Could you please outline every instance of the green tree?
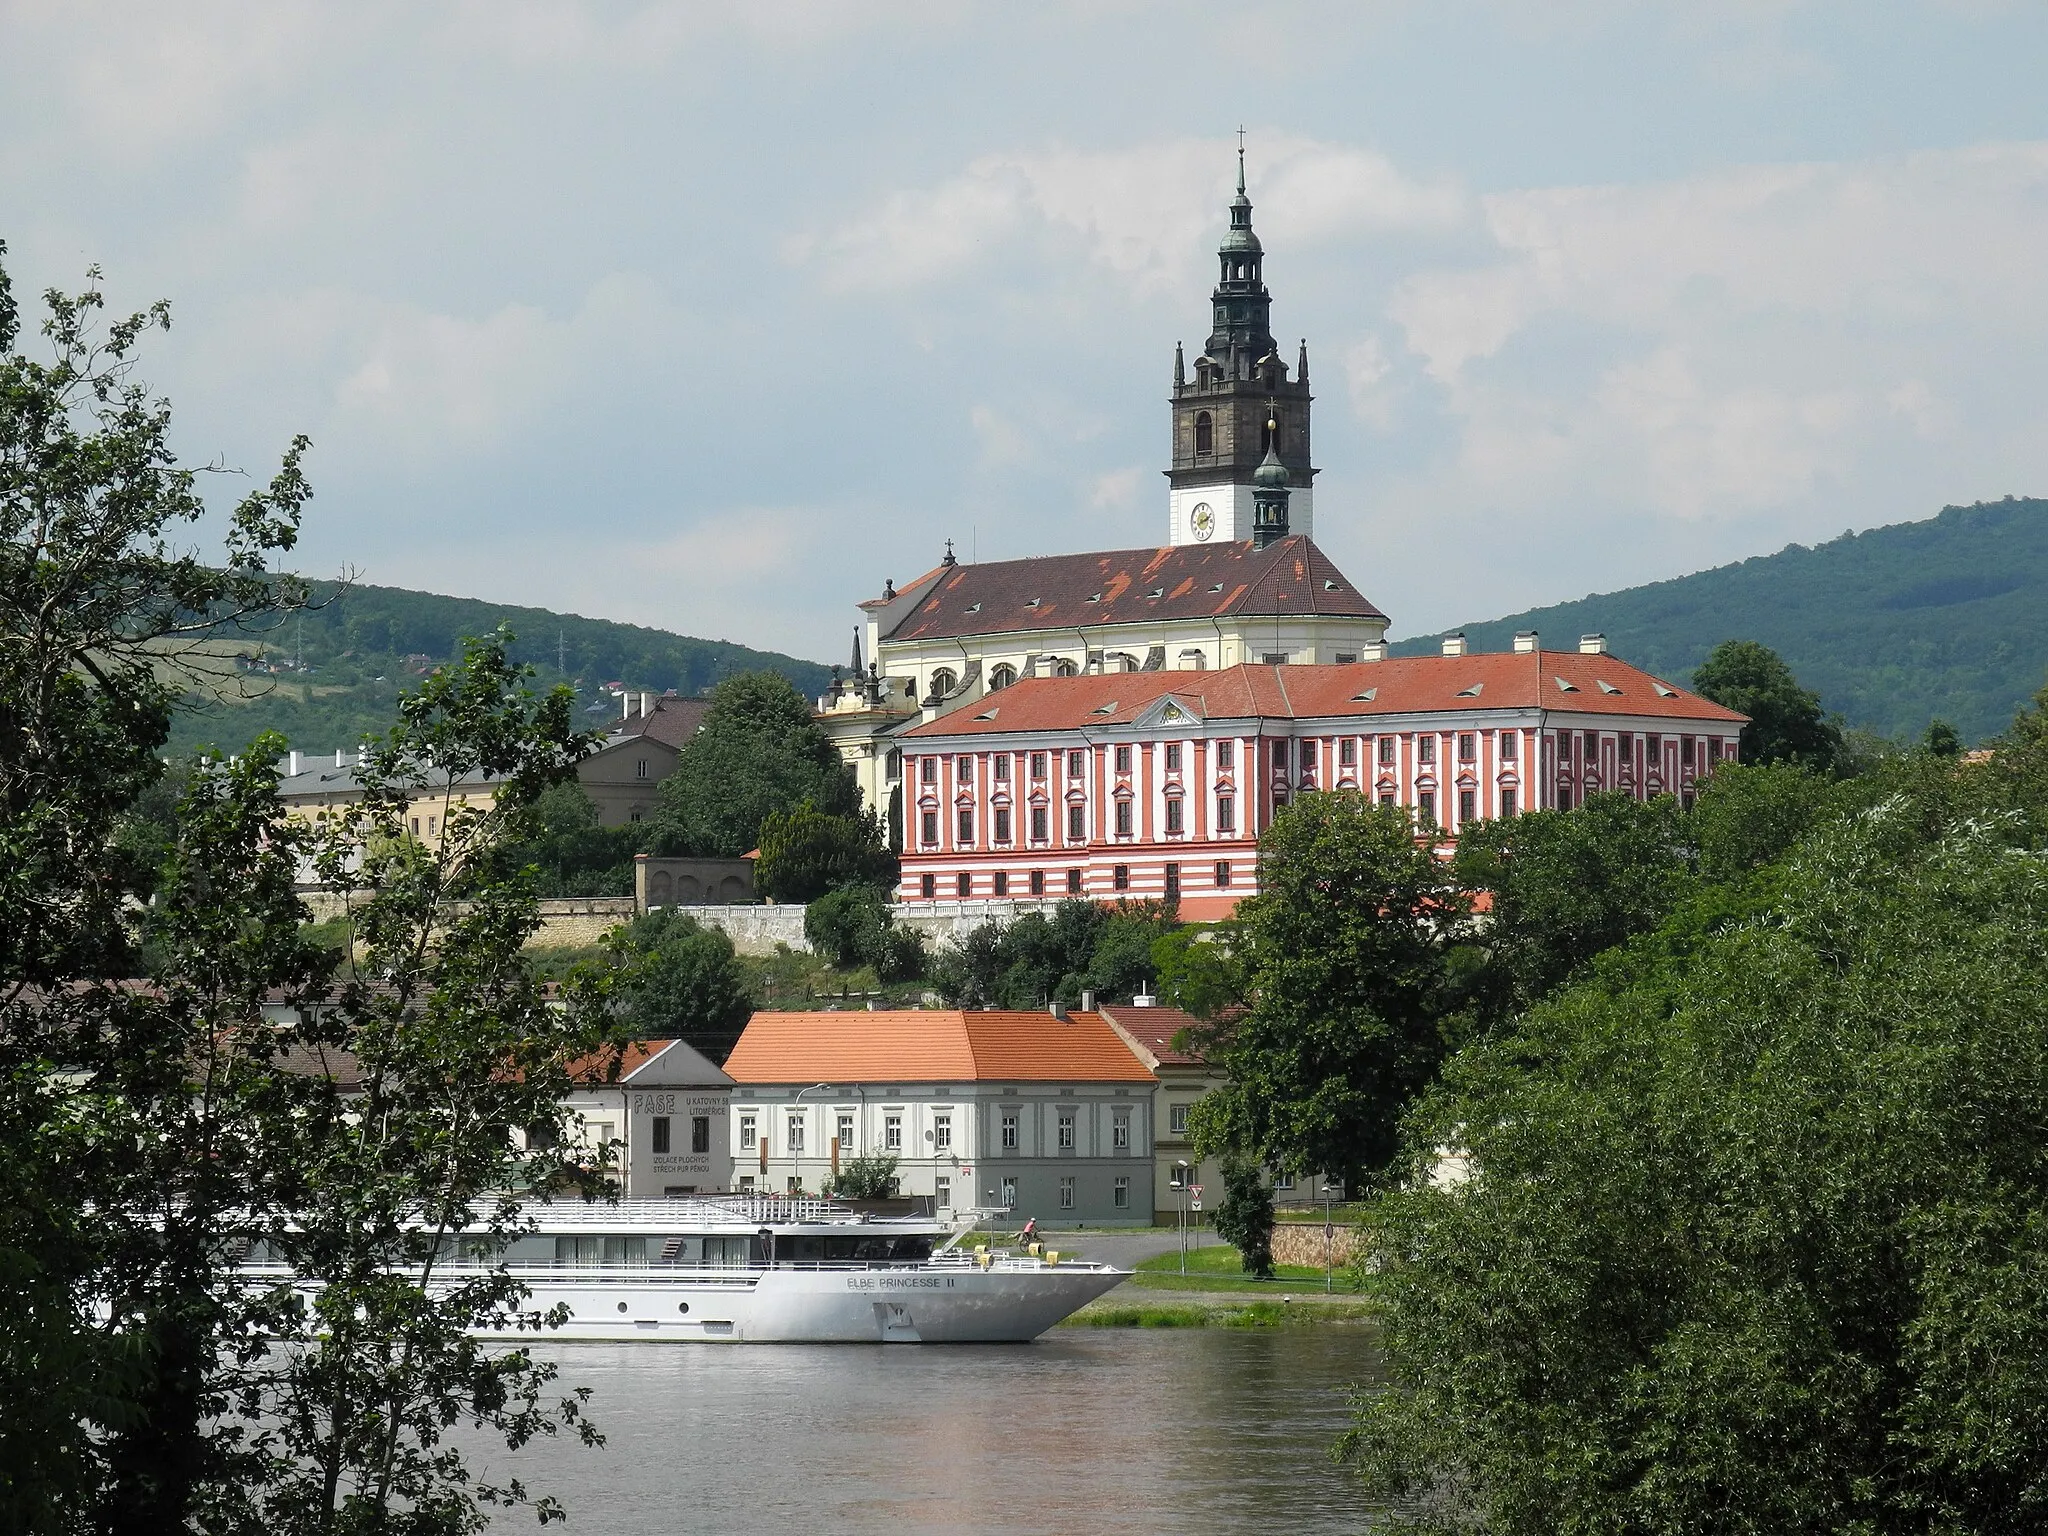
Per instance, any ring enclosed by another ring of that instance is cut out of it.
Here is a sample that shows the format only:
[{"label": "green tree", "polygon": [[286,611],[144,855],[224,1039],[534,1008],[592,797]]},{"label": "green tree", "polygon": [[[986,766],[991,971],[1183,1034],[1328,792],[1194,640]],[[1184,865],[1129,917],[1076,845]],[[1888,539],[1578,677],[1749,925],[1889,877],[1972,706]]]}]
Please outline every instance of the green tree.
[{"label": "green tree", "polygon": [[1701,789],[1689,820],[1689,833],[1698,853],[1700,875],[1709,882],[1728,882],[1780,858],[1803,838],[1838,803],[1834,785],[1827,778],[1794,763],[1722,764]]},{"label": "green tree", "polygon": [[1245,985],[1238,953],[1235,922],[1205,926],[1188,925],[1156,937],[1152,945],[1152,960],[1162,1001],[1208,1022],[1218,1019],[1226,1010],[1243,1002]]},{"label": "green tree", "polygon": [[554,897],[630,895],[633,889],[633,846],[638,828],[602,826],[600,809],[579,782],[566,781],[541,792],[526,820],[532,831],[519,841],[492,850],[494,866],[505,873],[531,867],[539,894]]},{"label": "green tree", "polygon": [[1260,1164],[1240,1154],[1228,1154],[1221,1163],[1225,1190],[1212,1218],[1217,1234],[1238,1249],[1243,1270],[1260,1279],[1273,1279],[1272,1239],[1275,1222],[1272,1194]]},{"label": "green tree", "polygon": [[660,807],[649,828],[653,851],[734,858],[757,848],[764,823],[772,813],[787,813],[808,801],[820,815],[858,818],[862,807],[855,777],[815,721],[810,705],[785,678],[775,673],[755,672],[728,679],[713,691],[702,729],[681,751],[675,771],[659,785]]},{"label": "green tree", "polygon": [[887,894],[871,885],[850,885],[828,893],[809,903],[805,913],[805,934],[815,950],[843,971],[869,966],[885,984],[915,980],[923,973],[926,957],[922,935],[913,929],[895,924]]},{"label": "green tree", "polygon": [[639,1038],[680,1039],[721,1064],[735,1045],[752,1011],[745,973],[730,938],[719,929],[706,928],[689,915],[665,909],[641,916],[618,933],[613,950],[629,972],[621,990],[621,1013],[626,1026]]},{"label": "green tree", "polygon": [[[277,475],[231,510],[222,548],[204,555],[186,541],[204,511],[196,471],[179,466],[170,444],[170,408],[133,377],[144,336],[169,324],[166,305],[104,325],[97,271],[83,294],[46,294],[46,361],[19,352],[20,314],[0,264],[0,1351],[0,1528],[53,1528],[117,1505],[151,1476],[152,1447],[188,1443],[179,1421],[193,1362],[181,1355],[192,1329],[158,1325],[178,1304],[172,1232],[143,1237],[168,1194],[131,1177],[135,1150],[189,1099],[181,1054],[199,1007],[186,996],[155,1002],[107,980],[134,974],[142,961],[131,903],[153,892],[165,833],[140,826],[136,807],[159,786],[172,701],[202,663],[191,643],[224,627],[264,624],[304,600],[302,587],[266,569],[293,546],[308,488],[298,467],[305,440],[294,440]],[[156,1516],[175,1523],[199,1468],[168,1485]],[[143,1316],[114,1309],[102,1325],[94,1315],[116,1295],[143,1297]],[[213,1271],[203,1255],[195,1286]]]},{"label": "green tree", "polygon": [[1353,1186],[1364,1172],[1381,1169],[1395,1153],[1398,1116],[1433,1077],[1446,1051],[1444,1022],[1463,1002],[1447,961],[1447,948],[1466,924],[1466,901],[1453,879],[1399,808],[1375,806],[1355,791],[1306,795],[1279,813],[1261,840],[1261,891],[1238,907],[1238,946],[1249,1005],[1243,1014],[1209,1030],[1203,1051],[1227,1080],[1197,1103],[1190,1118],[1196,1145],[1205,1153],[1241,1152],[1272,1168],[1326,1173]]},{"label": "green tree", "polygon": [[1535,812],[1474,827],[1462,835],[1454,861],[1457,880],[1470,892],[1485,893],[1490,905],[1481,942],[1487,957],[1484,990],[1491,1020],[1509,1016],[1543,996],[1593,956],[1662,920],[1691,886],[1694,856],[1685,815],[1671,796],[1645,802],[1611,790],[1589,796],[1579,810]]},{"label": "green tree", "polygon": [[1516,1033],[1468,1046],[1407,1124],[1403,1184],[1375,1202],[1365,1277],[1380,1300],[1391,1385],[1362,1399],[1349,1451],[1401,1528],[1503,1535],[1576,1531],[2019,1532],[2038,1528],[2048,1505],[2048,1441],[2035,1431],[2035,1405],[2048,1384],[2048,1225],[2048,992],[2041,969],[2048,900],[2038,829],[1997,808],[1997,776],[1961,781],[1963,801],[1896,794],[1816,829],[1766,879],[1703,894],[1533,1010]]},{"label": "green tree", "polygon": [[898,1157],[885,1153],[870,1153],[843,1161],[839,1174],[829,1176],[822,1191],[829,1197],[846,1200],[877,1200],[889,1197],[897,1175]]},{"label": "green tree", "polygon": [[1954,758],[1961,756],[1963,751],[1963,743],[1955,728],[1947,721],[1937,718],[1930,723],[1923,737],[1922,745],[1929,752],[1939,757]]},{"label": "green tree", "polygon": [[966,1007],[1040,1008],[1055,1000],[1073,1005],[1088,990],[1105,1001],[1128,997],[1155,984],[1154,941],[1180,926],[1170,906],[1154,902],[1120,902],[1112,907],[1077,898],[1060,901],[1051,912],[1029,911],[1005,927],[990,921],[938,954],[930,970],[934,987],[950,1004]]},{"label": "green tree", "polygon": [[1840,727],[1824,716],[1818,695],[1801,687],[1789,666],[1770,648],[1756,641],[1728,640],[1719,645],[1693,674],[1694,687],[1706,698],[1751,717],[1741,736],[1741,760],[1754,764],[1790,762],[1824,773],[1837,769],[1843,746]]},{"label": "green tree", "polygon": [[[524,1346],[490,1346],[475,1333],[557,1325],[566,1313],[533,1310],[527,1285],[499,1257],[508,1241],[534,1229],[528,1206],[551,1192],[596,1195],[610,1188],[608,1155],[572,1145],[564,1101],[593,1061],[615,1075],[622,1035],[604,975],[579,973],[552,1000],[520,953],[540,924],[536,894],[524,870],[504,875],[495,856],[504,844],[536,835],[535,811],[547,788],[567,782],[596,740],[573,729],[569,690],[532,695],[500,636],[467,643],[465,659],[401,699],[399,723],[370,747],[357,773],[365,794],[325,834],[315,862],[322,879],[345,897],[359,953],[329,997],[280,1038],[312,1061],[346,1059],[356,1081],[346,1089],[329,1070],[273,1073],[268,1118],[282,1145],[261,1190],[272,1219],[261,1241],[293,1277],[260,1293],[247,1333],[276,1343],[265,1362],[233,1383],[225,1422],[264,1469],[253,1494],[265,1528],[288,1535],[401,1529],[428,1534],[479,1530],[485,1507],[530,1504],[547,1520],[560,1511],[516,1482],[476,1479],[448,1434],[461,1421],[512,1446],[565,1429],[594,1444],[581,1389],[549,1399],[559,1368]],[[406,814],[437,789],[442,795],[440,840],[426,847],[406,836]],[[497,791],[488,808],[465,803],[450,786],[484,770]],[[513,1127],[549,1131],[515,1142]],[[444,1274],[455,1257],[472,1267]]]},{"label": "green tree", "polygon": [[787,811],[770,811],[760,826],[756,883],[761,892],[779,901],[804,904],[841,887],[859,885],[891,892],[899,877],[898,859],[886,846],[885,831],[878,817],[864,812],[838,816],[820,811],[808,800]]}]

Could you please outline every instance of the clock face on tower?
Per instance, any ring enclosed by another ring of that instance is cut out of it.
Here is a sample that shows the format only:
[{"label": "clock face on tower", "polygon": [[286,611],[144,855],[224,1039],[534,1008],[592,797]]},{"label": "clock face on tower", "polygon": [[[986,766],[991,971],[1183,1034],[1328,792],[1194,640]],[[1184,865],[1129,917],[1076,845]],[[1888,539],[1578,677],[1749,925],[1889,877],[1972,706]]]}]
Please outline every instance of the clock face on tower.
[{"label": "clock face on tower", "polygon": [[1198,503],[1192,510],[1190,517],[1190,527],[1196,541],[1208,541],[1215,530],[1215,515],[1211,507],[1206,503]]}]

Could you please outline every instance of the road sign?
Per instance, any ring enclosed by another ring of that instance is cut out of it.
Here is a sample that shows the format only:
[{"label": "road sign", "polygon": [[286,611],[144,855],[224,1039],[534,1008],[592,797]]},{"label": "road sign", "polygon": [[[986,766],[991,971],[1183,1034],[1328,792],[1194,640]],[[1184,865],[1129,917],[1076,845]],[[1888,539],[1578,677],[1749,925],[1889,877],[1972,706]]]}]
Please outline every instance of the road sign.
[{"label": "road sign", "polygon": [[1194,1198],[1199,1199],[1203,1193],[1202,1186],[1198,1184],[1191,1186],[1191,1192]]},{"label": "road sign", "polygon": [[1201,1200],[1195,1200],[1191,1202],[1190,1210],[1194,1212],[1199,1212],[1203,1209]]}]

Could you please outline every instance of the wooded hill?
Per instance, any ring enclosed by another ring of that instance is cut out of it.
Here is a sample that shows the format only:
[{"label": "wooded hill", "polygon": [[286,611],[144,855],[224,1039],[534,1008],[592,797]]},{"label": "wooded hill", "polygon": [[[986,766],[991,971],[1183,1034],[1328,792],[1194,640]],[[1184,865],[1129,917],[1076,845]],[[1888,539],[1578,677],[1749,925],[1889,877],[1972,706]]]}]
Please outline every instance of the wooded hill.
[{"label": "wooded hill", "polygon": [[[2005,729],[2018,707],[2048,681],[2048,499],[2008,499],[1947,509],[1931,520],[1886,526],[1665,581],[1461,626],[1475,651],[1507,650],[1516,631],[1536,629],[1547,647],[1570,648],[1583,633],[1603,632],[1616,654],[1657,674],[1682,681],[1723,639],[1755,639],[1775,649],[1845,722],[1894,738],[1917,737],[1934,718],[1946,719],[1971,743]],[[1396,654],[1423,654],[1437,650],[1441,635],[1398,641]]]},{"label": "wooded hill", "polygon": [[825,665],[727,642],[701,639],[636,625],[389,587],[355,586],[342,590],[330,583],[316,589],[317,607],[260,634],[222,638],[207,645],[218,684],[192,696],[177,718],[169,751],[184,755],[203,745],[237,752],[263,730],[278,730],[302,751],[330,753],[390,726],[399,689],[460,656],[462,636],[486,634],[504,623],[517,635],[511,655],[537,668],[537,685],[570,682],[592,725],[616,714],[617,706],[604,691],[607,684],[692,696],[735,673],[759,670],[779,672],[807,696],[822,693],[830,677]]}]

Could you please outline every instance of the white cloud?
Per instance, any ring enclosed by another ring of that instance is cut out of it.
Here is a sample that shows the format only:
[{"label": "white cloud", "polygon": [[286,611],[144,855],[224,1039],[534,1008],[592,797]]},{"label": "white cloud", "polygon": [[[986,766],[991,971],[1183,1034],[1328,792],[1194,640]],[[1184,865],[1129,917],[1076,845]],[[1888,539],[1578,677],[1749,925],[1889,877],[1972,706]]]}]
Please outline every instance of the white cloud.
[{"label": "white cloud", "polygon": [[[792,262],[817,264],[829,285],[844,291],[910,287],[960,269],[1030,235],[1049,233],[1079,242],[1092,262],[1123,277],[1138,294],[1182,290],[1201,281],[1216,236],[1219,210],[1232,193],[1234,140],[1178,139],[1111,151],[1057,150],[984,156],[936,187],[892,193],[875,213],[790,239],[784,252]],[[1265,133],[1257,135],[1256,224],[1266,239],[1294,252],[1356,236],[1455,228],[1469,212],[1463,192],[1448,182],[1414,180],[1372,150]]]},{"label": "white cloud", "polygon": [[1127,466],[1094,477],[1089,489],[1088,502],[1091,508],[1100,511],[1120,511],[1136,506],[1148,473],[1143,466]]},{"label": "white cloud", "polygon": [[395,451],[427,457],[475,452],[503,445],[514,431],[554,404],[585,394],[615,370],[620,355],[646,351],[670,319],[664,297],[645,278],[617,273],[594,285],[574,313],[558,319],[531,303],[509,303],[478,317],[432,312],[412,306],[365,306],[342,322],[357,332],[354,363],[334,387],[335,412],[357,451]]}]

